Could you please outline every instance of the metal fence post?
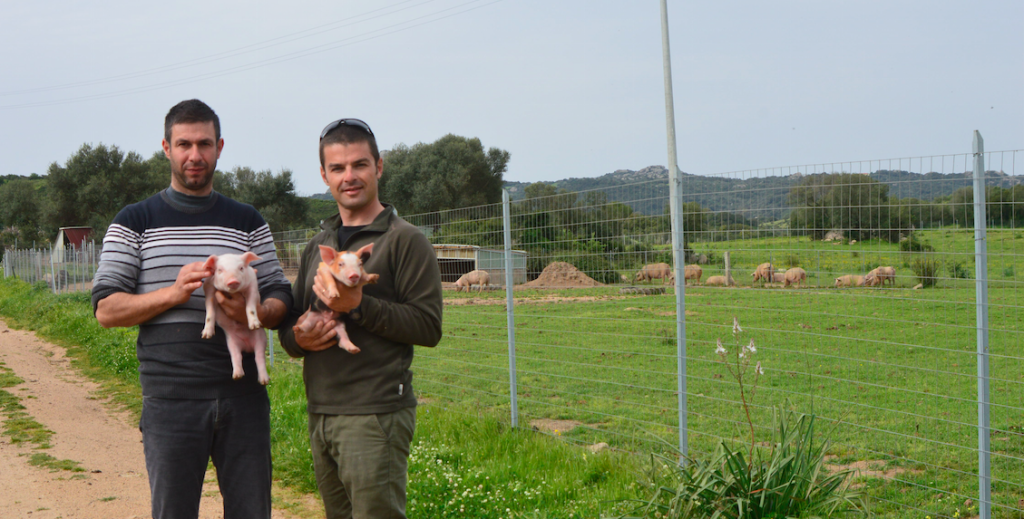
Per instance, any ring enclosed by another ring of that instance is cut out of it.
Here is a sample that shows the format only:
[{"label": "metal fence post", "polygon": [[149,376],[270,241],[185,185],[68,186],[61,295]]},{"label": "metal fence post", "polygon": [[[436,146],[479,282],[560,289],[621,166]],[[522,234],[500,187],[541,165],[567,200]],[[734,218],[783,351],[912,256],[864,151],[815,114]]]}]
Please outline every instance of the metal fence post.
[{"label": "metal fence post", "polygon": [[274,364],[274,350],[273,331],[269,329],[266,329],[267,338],[268,346],[270,361],[270,365],[273,366]]},{"label": "metal fence post", "polygon": [[661,20],[664,76],[666,103],[666,120],[668,143],[668,162],[670,185],[670,203],[674,267],[676,280],[675,294],[676,304],[677,341],[678,441],[679,452],[685,457],[679,460],[683,463],[688,452],[687,425],[686,362],[685,308],[685,283],[684,268],[685,258],[682,211],[681,180],[677,166],[674,113],[667,6],[666,0],[661,0]]},{"label": "metal fence post", "polygon": [[974,162],[974,216],[976,277],[976,320],[977,344],[978,424],[979,484],[979,519],[990,519],[991,513],[990,419],[989,400],[989,364],[988,317],[986,219],[983,139],[979,132],[975,130],[973,142]]},{"label": "metal fence post", "polygon": [[59,288],[56,275],[55,276],[55,271],[53,263],[53,254],[51,249],[50,258],[50,266],[51,272],[52,284],[53,294],[59,294]]},{"label": "metal fence post", "polygon": [[510,197],[508,191],[502,189],[502,198],[504,237],[504,262],[507,317],[507,329],[509,360],[511,419],[512,427],[518,427],[517,380],[515,346],[515,329],[513,283],[513,268],[511,246]]}]

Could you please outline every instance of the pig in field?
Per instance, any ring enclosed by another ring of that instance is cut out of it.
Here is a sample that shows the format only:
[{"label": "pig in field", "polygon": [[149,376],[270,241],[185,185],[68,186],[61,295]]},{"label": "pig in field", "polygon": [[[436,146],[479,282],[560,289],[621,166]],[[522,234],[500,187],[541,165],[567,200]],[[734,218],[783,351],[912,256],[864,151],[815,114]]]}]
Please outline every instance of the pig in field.
[{"label": "pig in field", "polygon": [[872,287],[882,285],[884,285],[885,281],[889,281],[892,286],[895,286],[895,268],[890,266],[880,266],[869,272],[864,278],[864,285]]},{"label": "pig in field", "polygon": [[727,283],[726,277],[721,275],[713,276],[707,278],[704,286],[735,286],[735,282],[730,275]]},{"label": "pig in field", "polygon": [[762,285],[768,282],[772,282],[774,278],[774,274],[775,270],[772,264],[766,262],[758,265],[754,272],[751,274],[753,278],[753,282],[760,280],[762,281]]},{"label": "pig in field", "polygon": [[834,288],[846,287],[857,287],[864,286],[864,276],[856,275],[846,275],[835,278]]},{"label": "pig in field", "polygon": [[640,269],[635,276],[635,282],[647,281],[651,281],[655,279],[662,279],[664,284],[671,280],[672,272],[671,266],[665,263],[658,263],[654,264],[649,264]]},{"label": "pig in field", "polygon": [[693,264],[684,266],[684,282],[693,279],[695,284],[699,284],[702,276],[702,268],[698,265]]},{"label": "pig in field", "polygon": [[[205,340],[215,336],[215,324],[221,327],[225,334],[232,365],[232,379],[241,379],[244,375],[241,355],[243,351],[255,353],[259,384],[267,385],[269,381],[265,363],[267,337],[257,316],[256,308],[260,301],[256,273],[249,263],[260,258],[250,251],[240,255],[234,254],[225,254],[218,256],[210,256],[203,266],[215,273],[205,280],[203,285],[205,296],[206,316],[205,325],[201,335]],[[246,305],[247,325],[236,321],[225,315],[216,300],[215,295],[217,290],[231,294],[241,294],[245,297]]]},{"label": "pig in field", "polygon": [[473,270],[459,278],[455,283],[455,290],[458,292],[465,288],[467,292],[470,291],[472,286],[477,284],[479,287],[479,291],[482,292],[485,286],[489,286],[489,275],[486,271],[480,270]]},{"label": "pig in field", "polygon": [[[373,247],[372,243],[354,251],[337,251],[329,246],[319,245],[322,262],[318,265],[317,274],[326,286],[326,295],[333,298],[339,295],[336,282],[340,282],[349,287],[353,287],[376,283],[380,274],[368,274],[363,268],[363,263],[370,257]],[[309,332],[317,323],[332,320],[337,321],[334,327],[339,341],[339,346],[348,352],[354,354],[361,351],[349,338],[344,322],[340,317],[340,313],[324,307],[321,301],[317,300],[309,312],[303,315],[296,324],[302,331]]]},{"label": "pig in field", "polygon": [[784,275],[784,287],[788,287],[793,284],[796,284],[799,289],[801,282],[806,282],[806,271],[803,269],[798,267],[794,267],[787,270]]}]

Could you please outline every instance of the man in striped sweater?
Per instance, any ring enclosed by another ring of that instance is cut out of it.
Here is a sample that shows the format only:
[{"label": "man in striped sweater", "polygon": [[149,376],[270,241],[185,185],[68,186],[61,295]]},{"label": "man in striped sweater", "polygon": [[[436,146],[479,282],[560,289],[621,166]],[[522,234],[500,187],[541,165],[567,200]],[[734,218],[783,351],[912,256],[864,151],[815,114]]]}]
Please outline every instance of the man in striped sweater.
[{"label": "man in striped sweater", "polygon": [[[261,259],[251,264],[257,271],[261,300],[257,317],[266,327],[276,327],[292,305],[291,287],[278,264],[269,226],[254,208],[213,192],[212,179],[223,144],[218,116],[203,102],[189,99],[173,107],[166,116],[163,149],[171,163],[171,187],[143,201],[123,208],[107,230],[92,293],[95,315],[103,327],[140,326],[136,349],[143,396],[143,408],[140,423],[150,484],[153,518],[197,518],[205,471],[212,456],[224,504],[224,519],[271,518],[271,469],[268,396],[265,387],[258,383],[254,355],[243,355],[244,378],[235,381],[223,331],[218,327],[212,339],[201,339],[205,316],[202,280],[214,273],[202,265],[208,256],[253,250]],[[229,317],[246,323],[243,298],[217,293],[217,299]]]}]

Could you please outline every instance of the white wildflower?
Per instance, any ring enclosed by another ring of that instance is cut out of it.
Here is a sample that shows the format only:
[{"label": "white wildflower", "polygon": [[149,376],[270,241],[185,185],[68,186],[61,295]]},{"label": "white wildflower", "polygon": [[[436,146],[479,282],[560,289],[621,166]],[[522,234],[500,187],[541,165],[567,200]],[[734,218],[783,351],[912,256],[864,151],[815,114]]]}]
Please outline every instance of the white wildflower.
[{"label": "white wildflower", "polygon": [[727,354],[727,350],[723,347],[723,345],[720,338],[717,341],[717,347],[715,353],[719,355],[723,355]]},{"label": "white wildflower", "polygon": [[760,361],[758,361],[755,367],[755,372],[759,375],[763,375],[764,373]]},{"label": "white wildflower", "polygon": [[739,358],[745,358],[745,354],[744,352],[740,352],[738,355]]},{"label": "white wildflower", "polygon": [[740,326],[736,317],[734,317],[733,330],[733,334],[742,333],[742,329]]},{"label": "white wildflower", "polygon": [[753,338],[752,337],[749,344],[743,349],[746,351],[752,354],[756,354],[757,351],[754,342]]}]

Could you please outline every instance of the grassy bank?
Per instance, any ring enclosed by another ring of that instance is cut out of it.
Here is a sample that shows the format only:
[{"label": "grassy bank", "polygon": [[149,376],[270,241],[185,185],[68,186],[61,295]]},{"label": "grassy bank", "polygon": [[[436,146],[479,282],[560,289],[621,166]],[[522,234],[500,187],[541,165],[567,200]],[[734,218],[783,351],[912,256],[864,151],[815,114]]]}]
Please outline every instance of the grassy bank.
[{"label": "grassy bank", "polygon": [[[452,401],[420,406],[410,464],[409,515],[426,518],[466,517],[483,518],[518,517],[593,517],[614,511],[614,503],[638,496],[636,460],[628,455],[607,451],[596,454],[533,432],[511,429],[488,410]],[[48,290],[11,279],[0,281],[0,314],[11,327],[33,330],[43,338],[66,347],[74,365],[102,385],[104,395],[137,414],[142,405],[137,376],[134,329],[104,329],[95,321],[87,294],[52,295]],[[308,447],[304,393],[300,363],[290,360],[278,349],[275,364],[271,369],[272,435],[275,478],[300,492],[316,492]]]}]

